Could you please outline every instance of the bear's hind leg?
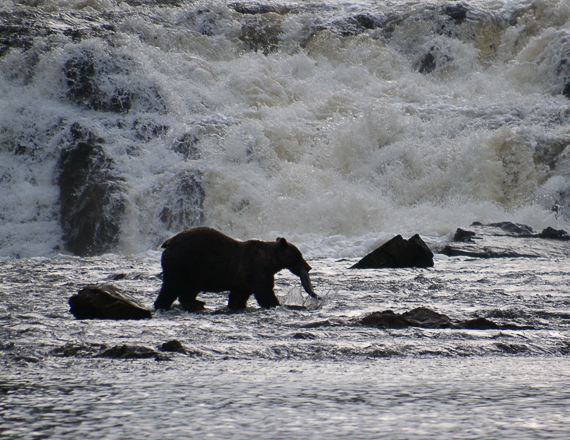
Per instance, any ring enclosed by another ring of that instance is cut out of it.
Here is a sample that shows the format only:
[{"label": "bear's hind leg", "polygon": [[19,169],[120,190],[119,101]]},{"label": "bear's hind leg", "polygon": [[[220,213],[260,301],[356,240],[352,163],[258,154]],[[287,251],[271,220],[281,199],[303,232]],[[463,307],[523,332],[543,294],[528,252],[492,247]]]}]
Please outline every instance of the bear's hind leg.
[{"label": "bear's hind leg", "polygon": [[229,295],[228,308],[234,310],[243,310],[246,308],[247,302],[251,294],[250,292],[241,290],[232,290]]}]

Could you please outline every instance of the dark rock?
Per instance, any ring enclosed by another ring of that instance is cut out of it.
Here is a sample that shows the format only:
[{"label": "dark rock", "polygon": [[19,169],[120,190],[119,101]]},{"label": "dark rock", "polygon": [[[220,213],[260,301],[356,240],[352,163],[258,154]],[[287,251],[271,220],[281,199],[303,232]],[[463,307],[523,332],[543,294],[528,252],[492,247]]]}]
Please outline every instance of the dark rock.
[{"label": "dark rock", "polygon": [[565,85],[563,89],[562,93],[566,98],[570,99],[570,82],[566,84]]},{"label": "dark rock", "polygon": [[466,19],[468,10],[465,4],[461,3],[456,3],[454,4],[447,4],[444,8],[444,13],[457,22],[460,23],[464,22]]},{"label": "dark rock", "polygon": [[120,222],[125,209],[125,204],[121,179],[116,175],[113,169],[113,161],[107,157],[101,146],[87,138],[88,142],[81,141],[62,151],[58,163],[58,182],[60,190],[60,204],[61,222],[64,233],[64,245],[66,250],[80,256],[89,256],[101,254],[112,250],[118,241],[120,230]]},{"label": "dark rock", "polygon": [[420,307],[399,315],[390,310],[378,312],[374,312],[366,316],[359,321],[360,324],[369,327],[389,329],[401,329],[410,327],[414,327],[436,329],[476,329],[481,330],[500,329],[504,330],[531,329],[534,327],[522,327],[512,324],[499,325],[485,318],[477,318],[469,320],[459,321],[454,321],[446,315],[438,313],[427,308]]},{"label": "dark rock", "polygon": [[274,13],[283,15],[288,13],[292,10],[290,7],[283,5],[261,4],[256,2],[246,3],[237,2],[228,4],[227,7],[233,9],[237,12],[243,14],[256,15],[270,13]]},{"label": "dark rock", "polygon": [[58,347],[52,350],[51,354],[55,356],[64,357],[90,357],[92,356],[101,350],[107,348],[107,346],[103,344],[84,344],[68,343],[63,346]]},{"label": "dark rock", "polygon": [[298,332],[294,334],[293,334],[292,338],[296,339],[305,340],[312,340],[317,339],[317,336],[315,334],[307,332]]},{"label": "dark rock", "polygon": [[111,319],[115,320],[144,319],[150,319],[152,315],[150,311],[136,304],[119,293],[118,289],[110,285],[104,285],[100,286],[91,286],[83,289],[69,299],[70,311],[77,319]]},{"label": "dark rock", "polygon": [[517,354],[529,351],[529,349],[526,345],[522,344],[511,344],[499,343],[495,343],[495,346],[502,351],[509,354]]},{"label": "dark rock", "polygon": [[186,133],[179,139],[173,144],[172,150],[181,155],[186,160],[196,160],[200,158],[200,152],[197,146],[200,139],[193,133]]},{"label": "dark rock", "polygon": [[360,26],[366,29],[372,30],[379,26],[379,24],[375,17],[365,14],[359,14],[354,17],[354,18]]},{"label": "dark rock", "polygon": [[78,104],[92,110],[119,113],[124,113],[129,111],[132,107],[133,95],[131,92],[115,87],[114,92],[110,94],[102,90],[99,85],[99,79],[105,72],[100,72],[91,55],[83,52],[82,54],[68,60],[64,66],[64,72],[69,90],[69,97]]},{"label": "dark rock", "polygon": [[497,324],[485,318],[479,318],[463,321],[460,323],[460,327],[466,329],[478,329],[482,330],[491,329],[496,329],[501,328]]},{"label": "dark rock", "polygon": [[434,71],[437,66],[435,56],[430,52],[425,55],[425,56],[421,61],[418,67],[418,72],[424,74],[428,74]]},{"label": "dark rock", "polygon": [[433,328],[449,328],[453,326],[451,319],[447,316],[423,307],[420,307],[401,314],[397,314],[390,310],[379,312],[375,312],[365,317],[360,321],[363,325],[380,328],[405,328],[410,327]]},{"label": "dark rock", "polygon": [[547,227],[539,234],[537,235],[541,238],[549,239],[566,240],[570,240],[570,237],[568,233],[564,230],[557,230],[551,227]]},{"label": "dark rock", "polygon": [[252,17],[252,19],[245,22],[242,26],[240,38],[247,46],[251,51],[260,52],[266,55],[275,52],[278,48],[282,31],[282,27],[280,21],[274,15],[265,17],[261,16]]},{"label": "dark rock", "polygon": [[158,359],[162,357],[160,353],[159,353],[153,349],[147,347],[135,345],[129,345],[126,344],[122,345],[118,345],[103,351],[94,357],[110,358],[119,359],[140,359],[153,358]]},{"label": "dark rock", "polygon": [[170,129],[170,127],[165,125],[161,125],[149,119],[144,118],[140,118],[135,120],[133,124],[133,130],[137,133],[137,138],[144,141],[148,141],[152,139],[166,135]]},{"label": "dark rock", "polygon": [[447,316],[423,307],[419,307],[407,312],[405,312],[401,315],[405,318],[414,326],[426,328],[448,328],[452,326],[451,319]]},{"label": "dark rock", "polygon": [[374,312],[369,315],[365,316],[360,322],[361,324],[369,327],[382,328],[400,329],[405,328],[412,326],[412,323],[400,314],[397,314],[390,310],[386,310],[388,311]]},{"label": "dark rock", "polygon": [[472,238],[477,235],[476,234],[476,233],[458,228],[454,236],[454,241],[465,242],[472,242]]},{"label": "dark rock", "polygon": [[350,268],[354,269],[377,268],[429,267],[434,266],[433,259],[433,254],[429,248],[418,234],[407,240],[403,239],[401,235],[396,236],[366,256]]},{"label": "dark rock", "polygon": [[172,340],[162,344],[160,347],[160,350],[166,352],[176,352],[184,354],[188,354],[188,352],[178,340]]}]

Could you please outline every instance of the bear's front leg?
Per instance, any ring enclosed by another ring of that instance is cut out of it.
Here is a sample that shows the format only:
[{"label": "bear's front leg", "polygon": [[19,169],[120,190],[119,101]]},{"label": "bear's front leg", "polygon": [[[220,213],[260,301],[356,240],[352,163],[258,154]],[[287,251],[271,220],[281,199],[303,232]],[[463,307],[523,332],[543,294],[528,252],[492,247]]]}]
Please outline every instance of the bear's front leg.
[{"label": "bear's front leg", "polygon": [[234,310],[243,310],[246,308],[247,302],[250,296],[251,296],[251,292],[244,290],[232,290],[229,295],[228,308]]},{"label": "bear's front leg", "polygon": [[255,292],[254,295],[260,307],[265,308],[269,308],[276,307],[280,305],[279,301],[274,293],[273,289],[264,289],[257,292]]},{"label": "bear's front leg", "polygon": [[179,301],[185,311],[192,312],[199,312],[205,310],[205,302],[198,300],[194,297],[179,296]]},{"label": "bear's front leg", "polygon": [[179,293],[184,286],[179,284],[166,281],[164,281],[158,296],[155,301],[154,306],[155,310],[169,310],[172,304],[178,297]]}]

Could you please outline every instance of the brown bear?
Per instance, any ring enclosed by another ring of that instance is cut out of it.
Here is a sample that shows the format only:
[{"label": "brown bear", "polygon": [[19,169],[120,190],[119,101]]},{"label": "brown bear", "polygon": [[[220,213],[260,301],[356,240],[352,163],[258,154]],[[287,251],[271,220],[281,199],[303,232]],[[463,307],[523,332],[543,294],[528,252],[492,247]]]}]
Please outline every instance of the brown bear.
[{"label": "brown bear", "polygon": [[245,309],[249,297],[253,294],[261,307],[268,308],[278,306],[279,302],[274,292],[274,274],[285,268],[300,277],[303,287],[309,295],[318,298],[313,290],[308,273],[312,268],[305,260],[297,247],[287,242],[285,238],[279,238],[274,242],[266,242],[257,240],[237,241],[212,228],[204,227],[196,227],[182,232],[164,242],[162,246],[165,250],[162,255],[163,282],[161,290],[154,304],[155,309],[168,309],[177,298],[186,310],[195,311],[202,309],[205,303],[196,299],[197,295],[202,291],[213,292],[229,291],[228,308],[233,309]]}]

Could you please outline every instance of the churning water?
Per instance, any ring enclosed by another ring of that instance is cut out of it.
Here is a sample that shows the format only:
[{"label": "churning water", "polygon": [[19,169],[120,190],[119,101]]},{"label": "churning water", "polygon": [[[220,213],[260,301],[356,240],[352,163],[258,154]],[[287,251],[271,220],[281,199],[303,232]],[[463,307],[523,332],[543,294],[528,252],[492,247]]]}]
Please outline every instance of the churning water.
[{"label": "churning water", "polygon": [[[539,258],[480,259],[436,255],[434,269],[348,270],[349,265],[395,234],[420,234],[435,251],[447,243],[457,227],[504,220],[570,230],[570,4],[567,0],[471,1],[238,2],[169,0],[1,0],[0,17],[0,436],[7,438],[376,438],[399,439],[448,438],[566,438],[570,419],[567,355],[570,351],[569,254],[550,254],[548,241],[536,242]],[[87,284],[113,283],[150,308],[160,287],[160,253],[155,250],[163,240],[197,223],[212,226],[236,238],[287,239],[296,244],[313,266],[312,279],[321,302],[308,301],[294,276],[283,272],[276,277],[276,292],[282,303],[295,307],[261,310],[252,302],[245,313],[227,313],[225,295],[203,294],[209,311],[193,315],[176,308],[138,322],[78,321],[70,315],[67,299]],[[106,255],[71,256],[73,198],[66,197],[63,172],[66,154],[82,148],[94,152],[110,196],[97,212]],[[480,317],[519,327],[509,330],[408,329],[386,330],[361,326],[358,320],[372,311],[391,309],[399,313],[421,306],[461,319]],[[162,352],[158,347],[172,339],[181,342],[187,353]],[[124,345],[132,355],[128,360],[116,355]]]}]

